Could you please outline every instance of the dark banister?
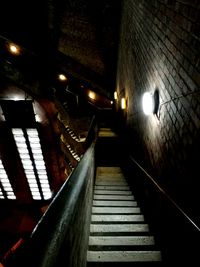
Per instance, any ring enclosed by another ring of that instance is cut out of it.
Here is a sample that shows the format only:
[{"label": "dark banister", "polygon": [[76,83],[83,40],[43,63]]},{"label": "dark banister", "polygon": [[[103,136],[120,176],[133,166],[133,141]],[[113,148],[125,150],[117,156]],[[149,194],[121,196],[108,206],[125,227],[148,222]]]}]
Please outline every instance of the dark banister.
[{"label": "dark banister", "polygon": [[94,140],[95,141],[96,141],[97,133],[97,122],[96,117],[94,114],[93,116],[90,123],[87,136],[86,137],[85,143],[85,147],[88,148]]},{"label": "dark banister", "polygon": [[30,237],[22,246],[10,260],[9,258],[6,266],[13,266],[46,267],[61,267],[65,266],[82,267],[86,265],[87,246],[91,214],[92,196],[95,166],[94,159],[94,151],[95,143],[93,142],[84,155],[81,160],[68,179],[63,185],[49,206],[47,210],[33,231]]},{"label": "dark banister", "polygon": [[[186,264],[190,266],[199,266],[200,261],[199,256],[200,230],[199,225],[195,223],[191,216],[188,216],[189,212],[185,212],[186,208],[181,208],[177,203],[159,184],[132,156],[127,154],[127,156],[124,162],[124,171],[131,187],[139,204],[147,222],[148,222],[150,231],[153,233],[158,247],[162,253],[164,267],[168,267],[176,265],[180,266]],[[196,212],[195,207],[190,207],[190,211],[193,215]],[[184,199],[187,206],[187,194]]]},{"label": "dark banister", "polygon": [[187,220],[196,228],[196,230],[200,231],[200,229],[195,223],[183,210],[162,188],[160,186],[151,175],[150,176],[141,165],[131,156],[130,157],[131,161],[133,161],[140,169],[146,176],[147,177],[148,177],[152,184],[154,184],[157,189],[164,195],[166,199],[168,199],[171,203],[182,215]]}]

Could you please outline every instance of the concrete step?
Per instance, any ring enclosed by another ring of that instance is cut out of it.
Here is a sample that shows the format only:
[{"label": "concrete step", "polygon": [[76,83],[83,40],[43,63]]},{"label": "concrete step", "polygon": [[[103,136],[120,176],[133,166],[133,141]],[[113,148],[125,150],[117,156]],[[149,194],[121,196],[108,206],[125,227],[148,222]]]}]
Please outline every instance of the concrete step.
[{"label": "concrete step", "polygon": [[161,263],[161,253],[156,248],[154,238],[149,231],[149,226],[144,221],[144,217],[140,209],[137,204],[124,176],[119,167],[105,167],[98,167],[97,172],[94,190],[90,230],[89,242],[87,254],[87,267],[123,267],[142,266],[154,267]]},{"label": "concrete step", "polygon": [[134,196],[132,195],[98,195],[94,194],[93,199],[96,200],[134,200]]},{"label": "concrete step", "polygon": [[92,215],[91,218],[91,222],[144,222],[144,216],[142,215]]},{"label": "concrete step", "polygon": [[141,212],[139,207],[125,207],[121,208],[117,207],[92,207],[92,213],[95,214],[93,213],[104,214],[139,214]]},{"label": "concrete step", "polygon": [[108,137],[106,138],[113,137],[117,137],[117,136],[114,132],[105,130],[100,130],[98,134],[98,137]]},{"label": "concrete step", "polygon": [[114,177],[116,178],[104,177],[97,177],[95,182],[96,186],[98,182],[110,182],[112,186],[113,185],[118,185],[120,183],[124,183],[125,185],[126,181],[125,179]]},{"label": "concrete step", "polygon": [[118,173],[122,174],[122,171],[120,167],[114,166],[115,167],[111,166],[112,167],[104,166],[100,166],[102,167],[97,167],[97,174],[107,173],[105,174],[112,173]]},{"label": "concrete step", "polygon": [[155,245],[154,238],[153,236],[90,236],[89,239],[89,246],[121,246],[119,247],[124,246],[151,246]]},{"label": "concrete step", "polygon": [[135,207],[137,206],[137,202],[135,201],[119,201],[115,200],[117,201],[101,200],[93,200],[93,206],[104,206],[111,207],[111,206],[115,207],[113,206],[118,207],[125,207],[130,206]]},{"label": "concrete step", "polygon": [[125,179],[125,177],[123,173],[97,173],[96,177],[99,178],[107,178],[105,177],[112,178]]},{"label": "concrete step", "polygon": [[128,233],[147,232],[149,231],[149,227],[148,224],[133,224],[129,223],[131,224],[91,224],[90,227],[90,233]]},{"label": "concrete step", "polygon": [[138,262],[154,262],[161,261],[161,255],[160,251],[156,251],[152,250],[153,251],[88,251],[87,256],[87,261],[90,262],[133,262],[131,263]]},{"label": "concrete step", "polygon": [[124,191],[116,190],[100,190],[96,189],[95,191],[94,189],[94,194],[99,194],[108,195],[106,194],[111,195],[109,194],[114,195],[132,195],[132,193],[129,189],[129,191],[126,191],[122,190]]},{"label": "concrete step", "polygon": [[108,185],[115,186],[121,186],[128,185],[126,181],[125,180],[121,181],[107,181],[101,180],[103,181],[97,181],[96,180],[95,185],[103,185],[110,186]]},{"label": "concrete step", "polygon": [[94,189],[101,190],[122,190],[127,191],[125,190],[130,190],[130,187],[127,185],[95,185]]}]

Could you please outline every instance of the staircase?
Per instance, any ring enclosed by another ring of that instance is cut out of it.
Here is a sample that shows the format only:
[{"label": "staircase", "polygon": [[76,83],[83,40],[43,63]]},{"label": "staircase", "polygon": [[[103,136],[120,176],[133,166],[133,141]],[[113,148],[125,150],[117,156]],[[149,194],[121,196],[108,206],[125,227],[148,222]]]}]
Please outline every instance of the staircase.
[{"label": "staircase", "polygon": [[[161,252],[156,249],[154,238],[150,233],[148,224],[145,223],[145,219],[129,187],[118,162],[117,161],[117,154],[113,152],[112,159],[110,149],[116,148],[118,144],[118,139],[111,129],[103,128],[99,130],[100,147],[100,151],[105,153],[98,155],[95,185],[94,190],[90,230],[89,242],[87,254],[87,267],[122,266],[161,266]],[[102,166],[101,158],[104,154],[104,160],[105,166]],[[108,146],[109,138],[112,144],[112,148]],[[116,164],[109,166],[109,161]]]}]

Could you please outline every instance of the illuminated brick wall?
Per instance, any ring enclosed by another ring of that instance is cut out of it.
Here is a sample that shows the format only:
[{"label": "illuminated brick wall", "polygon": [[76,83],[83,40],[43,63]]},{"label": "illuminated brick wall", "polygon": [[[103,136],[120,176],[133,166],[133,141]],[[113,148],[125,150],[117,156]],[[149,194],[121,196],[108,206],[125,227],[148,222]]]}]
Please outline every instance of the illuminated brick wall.
[{"label": "illuminated brick wall", "polygon": [[[200,56],[199,50],[200,46],[200,16],[199,1],[179,0],[125,0],[123,5],[119,51],[117,80],[116,87],[119,97],[126,96],[128,104],[127,113],[123,115],[128,127],[129,147],[131,146],[132,153],[135,157],[159,182],[177,201],[179,205],[189,210],[191,206],[197,205],[200,199],[198,191],[199,173],[200,129]],[[153,115],[145,116],[142,110],[141,99],[145,91],[153,92],[157,89],[160,95],[160,105],[158,116]],[[195,208],[192,212],[195,218]]]}]

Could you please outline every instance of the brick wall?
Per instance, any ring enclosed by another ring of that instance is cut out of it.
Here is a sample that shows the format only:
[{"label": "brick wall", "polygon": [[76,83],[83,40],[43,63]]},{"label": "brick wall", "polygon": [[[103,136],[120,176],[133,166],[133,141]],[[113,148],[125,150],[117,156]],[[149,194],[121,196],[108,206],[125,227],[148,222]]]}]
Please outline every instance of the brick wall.
[{"label": "brick wall", "polygon": [[[124,120],[126,120],[128,141],[131,152],[141,165],[145,167],[177,202],[183,208],[197,220],[198,214],[194,206],[198,206],[200,199],[198,183],[200,179],[199,168],[200,158],[199,154],[200,148],[200,36],[200,2],[196,0],[124,0],[122,14],[116,88],[119,98],[125,96],[128,104],[127,111],[123,112]],[[141,99],[145,91],[153,92],[159,90],[160,102],[158,117],[154,115],[145,116],[142,110]],[[119,102],[117,102],[118,110],[119,112]]]}]

